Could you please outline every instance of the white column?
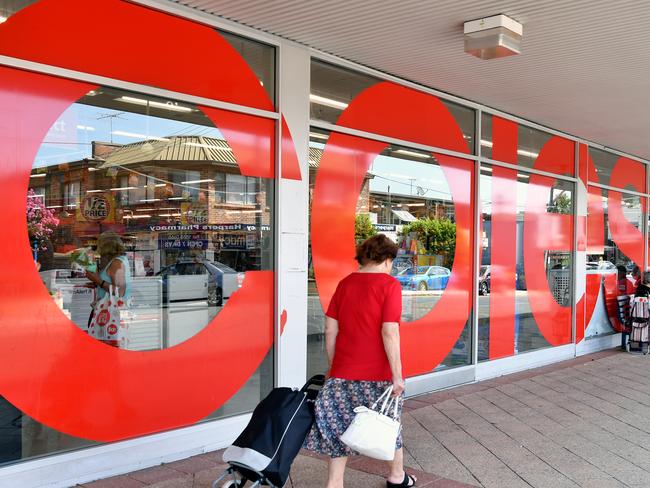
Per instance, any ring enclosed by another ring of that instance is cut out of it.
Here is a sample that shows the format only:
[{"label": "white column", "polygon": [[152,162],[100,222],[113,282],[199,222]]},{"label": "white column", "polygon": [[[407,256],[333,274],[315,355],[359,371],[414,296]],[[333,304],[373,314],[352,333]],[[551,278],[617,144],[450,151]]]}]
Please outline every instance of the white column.
[{"label": "white column", "polygon": [[307,334],[307,305],[308,241],[309,237],[308,218],[309,168],[308,164],[309,144],[309,112],[310,58],[308,49],[287,43],[280,47],[279,74],[279,92],[280,108],[290,130],[300,166],[302,181],[279,178],[278,224],[279,228],[278,271],[278,331],[282,317],[282,313],[286,311],[286,325],[279,341],[277,365],[277,386],[300,386],[304,383],[306,374]]}]

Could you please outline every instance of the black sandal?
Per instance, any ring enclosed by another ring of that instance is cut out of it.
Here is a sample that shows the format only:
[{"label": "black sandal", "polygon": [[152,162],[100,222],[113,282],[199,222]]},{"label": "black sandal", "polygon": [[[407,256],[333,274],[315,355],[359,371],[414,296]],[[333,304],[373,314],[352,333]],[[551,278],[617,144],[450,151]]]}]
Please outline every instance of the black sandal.
[{"label": "black sandal", "polygon": [[417,479],[407,473],[405,473],[405,475],[404,480],[400,483],[393,483],[389,481],[385,482],[387,483],[387,488],[408,488],[413,487],[416,485]]}]

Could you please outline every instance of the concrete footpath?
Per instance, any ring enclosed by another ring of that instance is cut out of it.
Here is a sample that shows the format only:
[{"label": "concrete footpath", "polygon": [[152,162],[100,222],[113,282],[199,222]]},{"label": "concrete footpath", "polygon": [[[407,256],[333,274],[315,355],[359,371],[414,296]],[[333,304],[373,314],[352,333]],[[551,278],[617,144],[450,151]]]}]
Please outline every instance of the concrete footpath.
[{"label": "concrete footpath", "polygon": [[[419,477],[419,487],[466,487],[507,488],[530,487],[573,488],[650,487],[650,356],[633,355],[612,350],[586,356],[540,368],[418,397],[407,401],[403,417],[406,460],[410,472]],[[205,488],[222,472],[220,453],[210,453],[117,477],[81,485],[88,488]],[[327,466],[324,460],[305,452],[295,461],[289,488],[324,487]],[[349,465],[346,488],[384,486],[385,464],[358,456]]]}]

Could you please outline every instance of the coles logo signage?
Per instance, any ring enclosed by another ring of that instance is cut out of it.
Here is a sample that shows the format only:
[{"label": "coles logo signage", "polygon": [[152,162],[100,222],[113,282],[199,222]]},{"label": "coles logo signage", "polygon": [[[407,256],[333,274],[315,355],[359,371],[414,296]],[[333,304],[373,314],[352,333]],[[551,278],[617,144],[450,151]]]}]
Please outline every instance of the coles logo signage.
[{"label": "coles logo signage", "polygon": [[93,221],[101,221],[106,220],[110,213],[111,209],[111,205],[109,199],[102,194],[92,194],[84,197],[81,206],[81,211],[82,215],[86,220]]},{"label": "coles logo signage", "polygon": [[98,325],[103,327],[104,326],[110,321],[110,313],[107,309],[103,309],[98,313],[97,320]]},{"label": "coles logo signage", "polygon": [[[31,255],[24,223],[26,194],[33,157],[50,128],[67,108],[98,86],[0,66],[0,118],[15,117],[0,134],[0,172],[6,194],[6,238],[0,241],[0,265],[5,272],[0,278],[0,357],[12,367],[0,371],[0,395],[41,423],[70,435],[98,441],[112,441],[194,424],[225,404],[253,376],[274,343],[274,276],[272,271],[248,271],[240,289],[205,329],[173,348],[144,352],[129,351],[100,344],[75,327],[45,295]],[[0,26],[0,54],[268,111],[276,109],[249,66],[215,29],[121,0],[42,0],[16,13]],[[322,303],[326,308],[339,280],[354,269],[354,223],[359,192],[370,165],[388,144],[333,131],[325,147],[314,190],[311,221],[314,270]],[[446,357],[465,328],[471,312],[471,290],[474,204],[472,190],[477,181],[473,161],[444,154],[435,154],[452,195],[457,232],[452,274],[447,287],[430,313],[402,327],[405,371],[410,375],[430,372]],[[384,82],[362,91],[339,117],[339,125],[463,153],[470,153],[462,132],[448,108],[434,96]],[[526,207],[524,253],[530,307],[542,335],[554,346],[571,340],[571,307],[558,305],[549,289],[544,266],[547,250],[572,252],[573,216],[547,213],[548,194],[557,182],[550,176],[532,175]],[[202,106],[198,107],[217,126],[232,149],[242,175],[275,179],[274,148],[275,120]],[[515,318],[515,282],[498,281],[494,272],[489,310],[498,310],[503,319],[490,322],[490,358],[513,354]],[[493,213],[492,236],[504,236],[492,263],[499,262],[505,278],[515,276],[513,255],[508,246],[516,235],[517,201],[503,197]],[[550,175],[573,167],[575,150],[572,142],[553,136],[541,151],[534,167]],[[105,221],[111,212],[111,203],[103,194],[90,194],[82,200],[81,213],[88,221]],[[300,170],[287,126],[282,119],[282,178],[301,179]],[[493,153],[510,154],[516,160],[516,127],[496,122],[493,135]],[[77,25],[93,25],[100,17],[113,27],[112,37],[99,37],[92,43],[78,43]],[[494,186],[513,196],[517,171],[498,172]],[[602,248],[603,242],[587,241],[582,221],[577,250]],[[612,235],[641,241],[635,230],[619,225]],[[110,382],[89,382],[87,377],[101,377],[108,364],[116,374]],[[590,215],[602,215],[602,203],[590,195]],[[584,322],[588,322],[594,299],[583,302]],[[143,59],[134,44],[143,43],[151,55]],[[106,63],[117,52],[124,53],[120,63]],[[17,128],[30,126],[30,137],[24,137]],[[587,284],[587,298],[599,291]],[[38,42],[31,33],[37,31],[47,43]],[[206,58],[222,60],[219,65],[204,62]],[[186,50],[186,44],[201,46],[200,50]],[[16,288],[15,277],[19,275],[23,286]],[[620,168],[621,179],[631,173]],[[108,325],[110,315],[99,321]],[[23,313],[30,306],[35,313]]]}]

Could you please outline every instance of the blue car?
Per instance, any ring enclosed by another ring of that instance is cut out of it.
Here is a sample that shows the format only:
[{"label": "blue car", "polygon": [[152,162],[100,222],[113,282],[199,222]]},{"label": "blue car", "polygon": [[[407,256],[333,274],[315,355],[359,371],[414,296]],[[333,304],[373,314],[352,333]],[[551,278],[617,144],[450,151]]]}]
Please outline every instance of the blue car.
[{"label": "blue car", "polygon": [[451,273],[449,269],[439,266],[420,266],[416,268],[412,267],[404,269],[397,274],[396,278],[400,283],[403,289],[424,291],[427,290],[442,290],[446,288]]}]

